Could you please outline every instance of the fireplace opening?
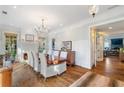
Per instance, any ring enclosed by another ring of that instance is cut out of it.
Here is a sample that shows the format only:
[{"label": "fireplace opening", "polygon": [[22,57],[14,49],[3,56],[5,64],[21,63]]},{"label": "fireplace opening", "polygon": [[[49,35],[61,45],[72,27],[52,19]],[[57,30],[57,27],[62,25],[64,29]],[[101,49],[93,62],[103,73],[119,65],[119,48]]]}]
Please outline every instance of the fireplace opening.
[{"label": "fireplace opening", "polygon": [[24,53],[23,58],[24,60],[28,60],[28,54],[26,53]]}]

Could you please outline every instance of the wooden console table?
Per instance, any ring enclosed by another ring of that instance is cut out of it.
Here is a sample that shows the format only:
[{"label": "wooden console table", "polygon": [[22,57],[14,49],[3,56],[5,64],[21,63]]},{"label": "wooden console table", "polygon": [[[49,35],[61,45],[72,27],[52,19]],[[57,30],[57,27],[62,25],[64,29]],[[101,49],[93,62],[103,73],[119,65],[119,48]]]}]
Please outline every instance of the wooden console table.
[{"label": "wooden console table", "polygon": [[71,66],[75,64],[75,51],[68,51],[67,60],[67,65]]}]

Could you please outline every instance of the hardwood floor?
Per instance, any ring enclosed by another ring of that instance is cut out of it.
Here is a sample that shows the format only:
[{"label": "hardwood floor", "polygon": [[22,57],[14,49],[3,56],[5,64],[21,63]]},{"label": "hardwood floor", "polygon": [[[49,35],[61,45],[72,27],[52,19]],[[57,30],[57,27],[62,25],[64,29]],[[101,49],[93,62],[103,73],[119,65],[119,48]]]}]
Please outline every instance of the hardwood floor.
[{"label": "hardwood floor", "polygon": [[119,62],[119,59],[116,57],[109,57],[111,58],[106,58],[104,62],[98,62],[96,67],[92,68],[94,69],[88,70],[88,69],[77,66],[70,67],[66,68],[69,69],[64,73],[59,76],[56,76],[48,78],[45,82],[43,76],[41,76],[33,71],[33,70],[30,69],[30,66],[22,64],[21,65],[15,64],[13,71],[13,79],[12,83],[13,82],[12,86],[17,87],[15,86],[20,87],[64,87],[69,86],[83,75],[87,72],[89,71],[106,76],[112,78],[110,79],[115,79],[119,80],[124,81],[124,64],[123,62]]},{"label": "hardwood floor", "polygon": [[110,78],[99,74],[94,73],[94,72],[89,71],[83,75],[82,76],[81,78],[76,81],[72,84],[71,83],[71,87],[124,87],[124,82],[119,80],[113,79]]},{"label": "hardwood floor", "polygon": [[112,56],[114,57],[111,57],[105,58],[104,62],[97,62],[96,68],[95,66],[91,71],[92,71],[99,74],[106,76],[107,76],[113,79],[117,79],[123,81],[124,81],[124,62],[120,62],[118,57]]},{"label": "hardwood floor", "polygon": [[59,76],[56,76],[48,78],[47,81],[44,81],[44,80],[43,76],[40,76],[32,70],[30,68],[28,65],[20,64],[22,65],[17,65],[14,67],[13,74],[13,85],[11,86],[17,87],[15,86],[20,87],[63,87],[71,85],[73,82],[80,78],[83,74],[87,72],[88,70],[78,66],[68,67],[68,70],[64,73]]}]

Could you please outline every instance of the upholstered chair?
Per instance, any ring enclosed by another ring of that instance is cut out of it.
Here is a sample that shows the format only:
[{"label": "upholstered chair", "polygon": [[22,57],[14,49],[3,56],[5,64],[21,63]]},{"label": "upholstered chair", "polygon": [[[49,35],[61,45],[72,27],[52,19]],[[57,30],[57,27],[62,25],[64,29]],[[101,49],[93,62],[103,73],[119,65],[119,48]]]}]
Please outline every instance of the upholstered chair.
[{"label": "upholstered chair", "polygon": [[60,51],[55,50],[54,52],[53,50],[52,59],[53,60],[57,59],[58,60],[60,55]]},{"label": "upholstered chair", "polygon": [[58,74],[60,74],[64,72],[64,70],[65,72],[67,68],[66,67],[67,56],[67,52],[61,51],[60,54],[59,58],[59,62],[62,64],[58,66]]},{"label": "upholstered chair", "polygon": [[59,60],[61,60],[66,61],[67,59],[67,55],[68,53],[64,51],[61,51],[60,54]]},{"label": "upholstered chair", "polygon": [[33,65],[35,71],[38,72],[40,72],[40,67],[39,60],[38,53],[34,52],[32,52],[34,60],[33,59],[33,63],[34,67]]},{"label": "upholstered chair", "polygon": [[65,71],[66,71],[66,62],[64,62],[57,64],[48,65],[47,63],[47,59],[45,54],[39,53],[39,55],[41,63],[41,68],[40,72],[44,77],[46,79],[48,77],[54,76],[62,73]]},{"label": "upholstered chair", "polygon": [[57,72],[55,68],[56,68],[55,65],[49,65],[48,67],[47,62],[46,55],[42,53],[39,53],[39,57],[41,62],[41,67],[40,74],[42,74],[46,80],[47,77],[49,77],[57,75]]}]

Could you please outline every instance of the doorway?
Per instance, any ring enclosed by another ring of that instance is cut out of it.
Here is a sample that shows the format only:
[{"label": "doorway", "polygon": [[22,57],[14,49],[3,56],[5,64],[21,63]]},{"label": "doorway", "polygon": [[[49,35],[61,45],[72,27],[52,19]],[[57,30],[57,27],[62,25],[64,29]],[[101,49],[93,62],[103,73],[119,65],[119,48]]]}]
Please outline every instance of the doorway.
[{"label": "doorway", "polygon": [[[91,63],[93,64],[92,67],[92,71],[93,71],[100,74],[111,77],[112,78],[118,79],[124,81],[123,76],[124,78],[124,71],[123,73],[124,69],[124,28],[123,23],[124,25],[124,20],[121,20],[117,21],[101,25],[97,25],[93,30],[90,30],[93,32],[90,32],[95,34],[96,35],[91,35],[91,39],[94,39],[92,40],[91,41],[91,46],[92,44],[91,49],[92,50],[91,52],[92,56],[93,54],[95,55],[90,57],[95,57],[95,58],[90,60],[94,61]],[[94,52],[93,50],[94,48]]]},{"label": "doorway", "polygon": [[5,47],[6,55],[7,53],[8,57],[11,57],[11,60],[14,60],[16,56],[17,52],[17,34],[13,33],[5,33]]},{"label": "doorway", "polygon": [[98,65],[95,65],[99,62],[101,62],[105,61],[105,59],[110,57],[111,58],[115,57],[118,58],[119,62],[120,60],[123,61],[124,61],[123,59],[124,57],[122,53],[124,50],[124,28],[123,23],[124,25],[124,20],[119,20],[117,21],[116,19],[116,21],[105,24],[100,25],[96,25],[94,28],[90,29],[90,34],[91,40],[90,38],[91,44],[91,67],[96,66]]}]

